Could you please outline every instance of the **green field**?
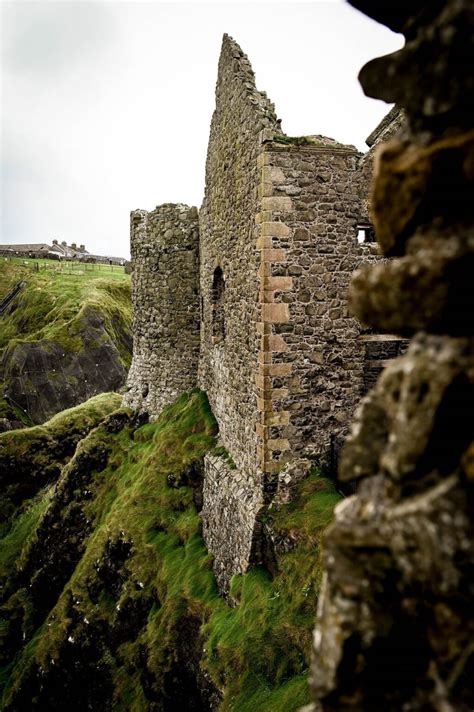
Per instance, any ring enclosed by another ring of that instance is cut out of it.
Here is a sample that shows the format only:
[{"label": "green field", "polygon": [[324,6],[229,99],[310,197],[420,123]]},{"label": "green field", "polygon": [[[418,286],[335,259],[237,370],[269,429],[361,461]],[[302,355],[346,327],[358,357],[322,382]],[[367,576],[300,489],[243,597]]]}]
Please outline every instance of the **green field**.
[{"label": "green field", "polygon": [[[14,285],[21,281],[26,281],[26,286],[15,300],[15,308],[12,313],[3,315],[0,333],[0,351],[13,339],[30,340],[49,339],[69,342],[74,321],[87,306],[103,309],[107,312],[115,307],[117,298],[122,308],[124,319],[129,323],[131,316],[130,289],[130,275],[125,274],[123,267],[103,265],[79,265],[75,263],[60,263],[49,260],[20,260],[3,258],[0,262],[0,298],[4,297]],[[35,264],[39,264],[39,271],[36,270]]]},{"label": "green field", "polygon": [[129,280],[130,276],[125,274],[124,267],[119,265],[91,264],[74,261],[61,261],[46,259],[33,259],[17,257],[6,257],[0,256],[0,299],[4,297],[11,287],[18,281],[22,279],[26,280],[29,274],[33,272],[44,274],[54,274],[79,278],[83,278],[87,281],[104,277],[120,280]]}]

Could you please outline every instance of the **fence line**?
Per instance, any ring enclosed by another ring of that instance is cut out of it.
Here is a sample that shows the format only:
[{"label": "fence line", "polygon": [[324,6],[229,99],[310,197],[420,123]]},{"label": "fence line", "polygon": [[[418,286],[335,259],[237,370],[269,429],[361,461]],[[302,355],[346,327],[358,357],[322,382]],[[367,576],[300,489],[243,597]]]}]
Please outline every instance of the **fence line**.
[{"label": "fence line", "polygon": [[40,261],[36,258],[26,258],[7,256],[0,256],[0,260],[18,264],[38,272],[50,270],[67,274],[73,275],[78,273],[93,272],[97,271],[107,273],[115,272],[120,273],[124,272],[124,266],[115,264],[95,263],[68,261],[50,261],[42,260]]}]

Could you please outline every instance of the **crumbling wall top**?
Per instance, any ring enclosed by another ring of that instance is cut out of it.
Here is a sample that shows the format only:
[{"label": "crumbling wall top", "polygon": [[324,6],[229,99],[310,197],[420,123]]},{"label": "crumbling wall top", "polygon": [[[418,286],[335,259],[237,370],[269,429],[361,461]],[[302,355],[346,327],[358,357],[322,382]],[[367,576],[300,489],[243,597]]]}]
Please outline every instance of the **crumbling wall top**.
[{"label": "crumbling wall top", "polygon": [[275,106],[267,96],[266,92],[257,90],[255,79],[255,74],[248,58],[236,41],[228,35],[224,33],[219,63],[216,91],[216,111],[219,110],[221,98],[228,96],[228,87],[226,86],[229,81],[240,84],[243,90],[243,94],[252,106],[253,110],[266,125],[279,131],[281,121],[276,117]]}]

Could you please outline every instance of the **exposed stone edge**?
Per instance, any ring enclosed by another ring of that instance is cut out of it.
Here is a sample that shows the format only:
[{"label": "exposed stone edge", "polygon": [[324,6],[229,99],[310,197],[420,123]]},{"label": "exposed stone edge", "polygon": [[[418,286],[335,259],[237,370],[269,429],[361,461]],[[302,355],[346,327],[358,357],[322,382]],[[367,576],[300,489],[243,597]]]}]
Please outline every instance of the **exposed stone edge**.
[{"label": "exposed stone edge", "polygon": [[[259,281],[259,300],[262,319],[257,324],[257,329],[260,339],[257,370],[255,374],[255,383],[257,398],[258,420],[255,426],[258,439],[258,453],[259,465],[263,475],[263,488],[264,500],[268,502],[274,494],[279,469],[290,457],[290,444],[286,438],[271,439],[270,434],[271,425],[289,425],[289,411],[279,409],[275,402],[289,395],[286,388],[274,388],[272,384],[273,377],[290,376],[292,372],[292,363],[273,363],[273,354],[283,352],[288,349],[283,337],[272,333],[273,324],[290,322],[289,304],[275,302],[275,293],[289,291],[293,288],[293,277],[272,276],[272,266],[287,260],[287,250],[274,247],[273,238],[290,236],[292,230],[280,218],[293,210],[292,198],[275,193],[275,187],[284,181],[281,169],[271,166],[268,144],[262,143],[262,150],[257,159],[257,165],[259,173],[258,197],[260,209],[256,217],[256,247],[260,254]],[[288,452],[288,457],[283,456],[278,462],[273,459],[273,451]]]}]

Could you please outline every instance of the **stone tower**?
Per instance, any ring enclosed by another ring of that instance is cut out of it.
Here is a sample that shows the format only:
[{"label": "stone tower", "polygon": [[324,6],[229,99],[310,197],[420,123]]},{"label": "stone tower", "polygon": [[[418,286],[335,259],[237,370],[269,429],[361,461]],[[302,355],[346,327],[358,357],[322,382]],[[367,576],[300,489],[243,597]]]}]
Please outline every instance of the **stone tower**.
[{"label": "stone tower", "polygon": [[133,360],[127,383],[128,391],[124,399],[124,404],[140,411],[145,411],[156,417],[166,404],[171,403],[179,394],[196,386],[199,349],[199,296],[198,292],[199,248],[198,210],[182,204],[164,204],[151,211],[137,210],[131,213],[131,251],[134,268],[132,278],[133,322]]}]

